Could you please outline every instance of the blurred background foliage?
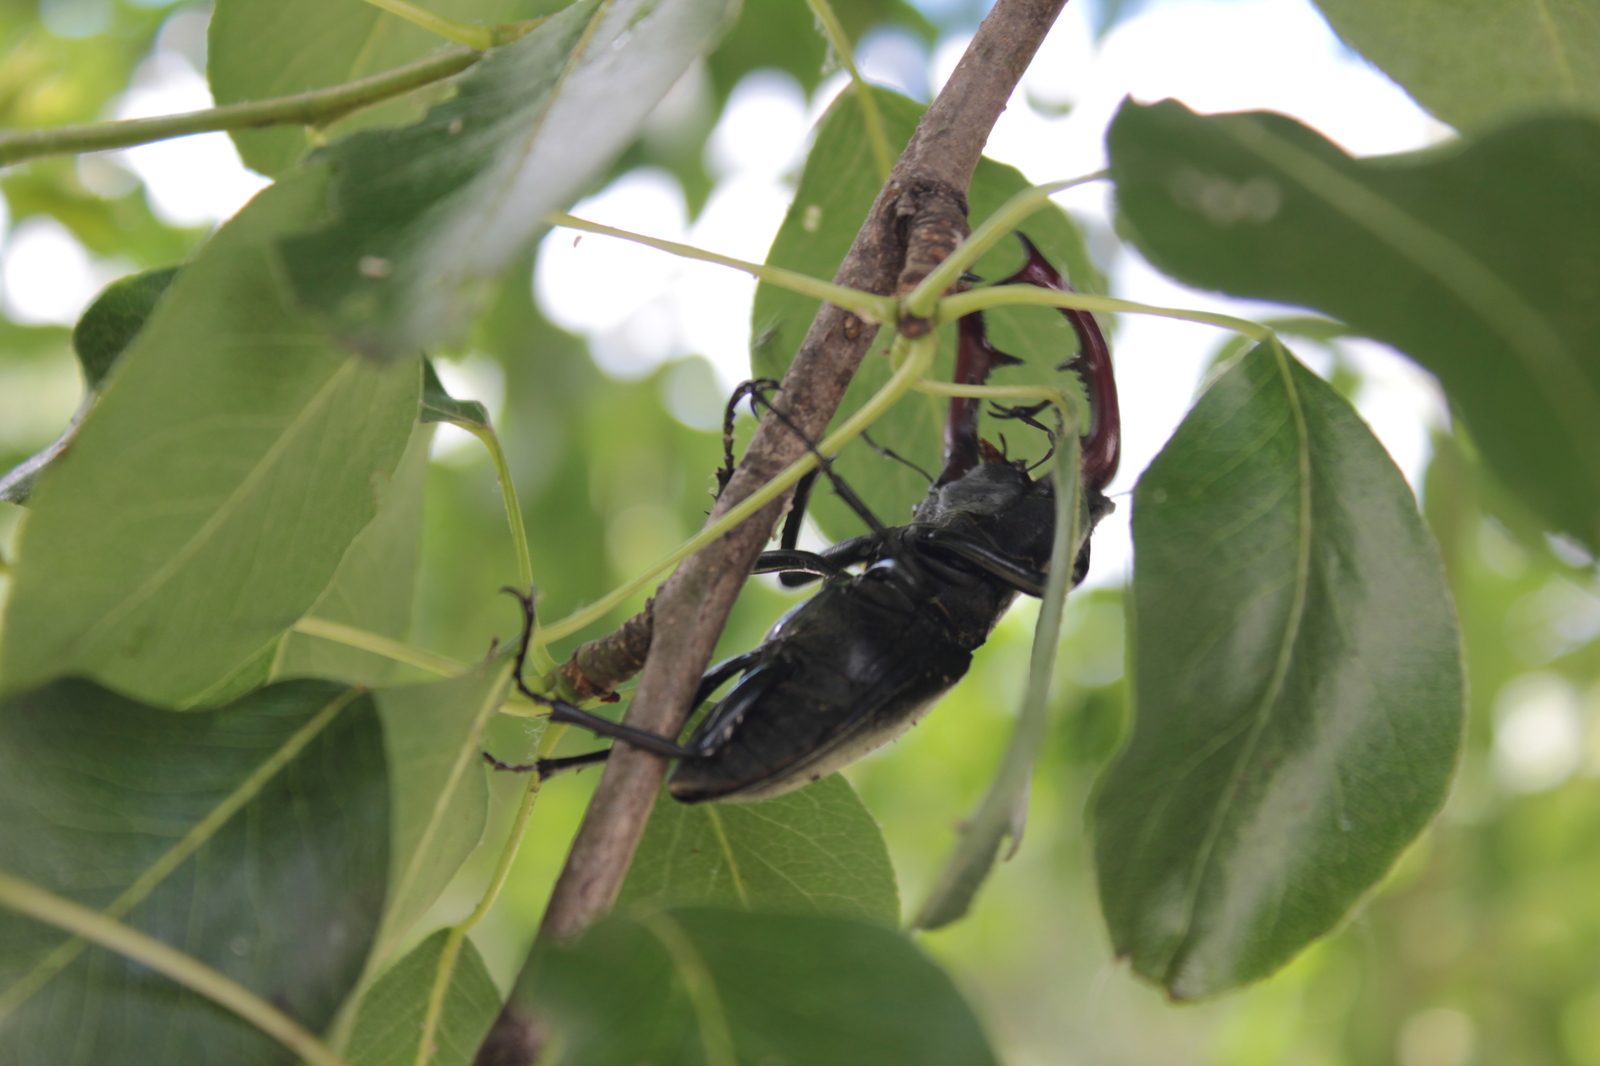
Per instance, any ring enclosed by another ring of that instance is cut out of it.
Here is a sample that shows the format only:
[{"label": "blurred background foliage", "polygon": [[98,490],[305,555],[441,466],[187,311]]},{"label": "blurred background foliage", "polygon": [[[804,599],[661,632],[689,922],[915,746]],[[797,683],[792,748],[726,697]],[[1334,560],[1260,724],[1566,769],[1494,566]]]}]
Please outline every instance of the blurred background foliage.
[{"label": "blurred background foliage", "polygon": [[[1350,924],[1263,985],[1215,1003],[1171,1007],[1111,959],[1093,893],[1082,815],[1095,777],[1126,727],[1121,576],[1115,568],[1071,601],[1058,678],[1056,727],[1041,758],[1025,845],[993,878],[970,919],[921,941],[953,970],[1010,1063],[1467,1066],[1472,1063],[1600,1066],[1600,606],[1592,563],[1544,533],[1476,461],[1471,442],[1440,422],[1421,484],[1424,512],[1443,548],[1467,643],[1472,709],[1468,751],[1446,811]],[[551,323],[536,301],[532,259],[511,272],[465,346],[435,354],[448,387],[486,402],[507,446],[529,529],[546,618],[560,617],[641,570],[700,525],[722,455],[718,424],[727,377],[693,349],[639,367]],[[184,260],[227,208],[188,212],[160,202],[147,170],[129,154],[40,161],[1,172],[0,471],[47,445],[69,420],[81,393],[67,328],[84,301],[112,277]],[[152,0],[0,0],[0,127],[52,125],[125,115],[138,92],[165,88],[180,110],[204,68],[205,6]],[[1021,691],[1034,611],[1025,603],[1004,621],[970,674],[927,724],[848,774],[885,827],[906,902],[920,901],[952,841],[951,830],[986,787]],[[775,77],[802,102],[830,77],[830,59],[801,0],[746,0],[744,19],[606,179],[675,180],[691,225],[732,174],[718,161],[718,129],[730,99]],[[516,633],[515,604],[494,590],[517,579],[492,469],[476,442],[442,428],[429,472],[425,546],[415,642],[465,659]],[[507,896],[474,936],[497,981],[510,982],[593,783],[593,774],[559,779],[545,790]],[[876,0],[838,5],[847,27],[883,70],[971,33],[982,5],[966,0]],[[794,596],[758,579],[750,583],[722,640],[727,654],[750,647]],[[1341,391],[1362,396],[1370,364],[1335,345],[1309,354]],[[493,856],[471,863],[437,908],[452,920],[474,903]],[[531,745],[520,722],[500,718],[489,743],[505,759],[525,758]],[[1088,15],[1100,34],[1146,5],[1105,0]],[[1090,219],[1091,244],[1107,270],[1131,254]],[[9,554],[23,509],[0,503],[0,554]],[[1040,114],[1061,115],[1073,102],[1031,94]],[[775,161],[779,186],[798,177],[797,160]],[[234,172],[235,204],[255,186]],[[508,802],[519,786],[503,777],[493,783]],[[642,595],[612,616],[614,624],[639,607]]]}]

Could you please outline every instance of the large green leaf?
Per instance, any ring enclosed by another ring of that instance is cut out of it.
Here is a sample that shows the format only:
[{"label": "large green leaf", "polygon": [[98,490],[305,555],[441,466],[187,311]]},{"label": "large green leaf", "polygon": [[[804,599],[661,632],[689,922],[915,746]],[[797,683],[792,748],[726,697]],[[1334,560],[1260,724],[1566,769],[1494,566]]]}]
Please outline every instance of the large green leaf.
[{"label": "large green leaf", "polygon": [[[411,636],[422,543],[424,491],[432,433],[430,426],[418,425],[391,481],[379,478],[375,487],[378,513],[352,543],[330,583],[307,614],[404,642]],[[273,679],[300,676],[334,678],[375,687],[394,681],[399,665],[394,660],[342,644],[292,631],[284,636],[273,667]]]},{"label": "large green leaf", "polygon": [[1545,117],[1506,127],[1479,140],[1418,158],[1356,160],[1298,122],[1264,113],[1201,117],[1172,101],[1149,106],[1125,103],[1108,135],[1119,200],[1139,245],[1156,265],[1190,284],[1316,308],[1344,320],[1356,331],[1391,343],[1435,373],[1469,426],[1490,466],[1552,525],[1600,549],[1600,124],[1577,117]]},{"label": "large green leaf", "polygon": [[571,204],[633,138],[644,118],[693,60],[715,42],[735,6],[733,0],[580,0],[525,37],[494,52],[459,81],[459,95],[432,109],[421,123],[403,130],[358,132],[325,150],[337,177],[330,192],[336,220],[283,243],[284,258],[301,301],[330,315],[349,344],[371,355],[404,356],[458,330],[483,288],[542,232],[546,213]]},{"label": "large green leaf", "polygon": [[656,905],[705,904],[771,911],[828,913],[897,925],[900,915],[898,888],[880,827],[843,777],[833,775],[803,789],[765,801],[724,805],[687,805],[664,800],[656,806],[619,897],[619,907],[640,901]]},{"label": "large green leaf", "polygon": [[[696,1066],[708,1062],[782,1062],[790,1066],[981,1066],[995,1061],[980,1026],[947,976],[903,936],[877,925],[818,916],[783,916],[699,908],[686,908],[613,917],[596,925],[574,946],[543,949],[533,999],[554,1024],[568,1051],[564,1060],[591,1066],[629,1066],[646,1061],[661,1066]],[[726,1057],[716,1058],[705,1049],[708,1043],[723,1049]]]},{"label": "large green leaf", "polygon": [[1177,999],[1211,995],[1264,976],[1335,925],[1426,824],[1444,798],[1461,741],[1464,693],[1457,629],[1436,547],[1422,525],[1412,495],[1388,456],[1343,398],[1280,349],[1261,344],[1223,375],[1202,398],[1137,485],[1134,503],[1133,734],[1105,783],[1094,810],[1101,901],[1116,950]]},{"label": "large green leaf", "polygon": [[1439,117],[1462,130],[1481,129],[1512,114],[1562,105],[1600,112],[1600,9],[1587,2],[1528,3],[1506,0],[1317,0],[1318,5],[1338,35],[1407,89],[1415,99]]},{"label": "large green leaf", "polygon": [[[436,35],[370,4],[301,0],[276,0],[267,4],[248,0],[219,0],[213,11],[208,30],[207,73],[214,98],[219,105],[274,98],[345,83],[393,69],[427,56],[444,44]],[[245,163],[262,174],[276,176],[308,151],[312,143],[303,129],[293,126],[229,132]],[[430,0],[428,11],[464,22],[500,23],[549,5],[507,0]],[[421,117],[424,108],[438,93],[433,88],[368,109],[338,123],[340,133],[374,125],[404,125]]]},{"label": "large green leaf", "polygon": [[7,612],[0,670],[6,692],[22,691],[66,673],[83,673],[147,702],[180,706],[219,701],[264,677],[277,637],[318,599],[354,538],[375,514],[374,480],[391,476],[416,418],[421,377],[415,360],[386,368],[343,353],[314,319],[295,310],[274,263],[273,244],[280,234],[319,216],[325,184],[314,171],[266,191],[218,233],[174,283],[143,330],[118,360],[118,368],[71,448],[42,483],[23,537]]},{"label": "large green leaf", "polygon": [[[821,122],[793,203],[767,257],[767,263],[819,277],[833,278],[882,185],[855,94],[840,95]],[[1076,350],[1076,338],[1060,313],[1044,308],[1008,308],[988,313],[990,335],[997,347],[1028,362],[1025,366],[1000,368],[992,384],[1063,384],[1068,378],[1054,368]],[[752,362],[756,376],[779,377],[792,359],[820,305],[819,301],[764,283],[757,290],[752,315]],[[834,466],[885,522],[892,525],[909,520],[911,508],[927,494],[928,483],[918,472],[857,445],[843,451]],[[948,401],[915,393],[905,398],[870,430],[873,440],[936,475],[942,464],[942,440]],[[1064,211],[1048,205],[1020,227],[1078,289],[1104,293],[1106,282],[1090,260],[1082,235]],[[979,223],[1012,195],[1030,186],[1018,170],[984,158],[978,165],[969,195],[972,220]],[[924,106],[885,89],[875,93],[892,149],[898,153],[909,140]],[[848,417],[889,379],[890,371],[879,346],[867,355],[846,393],[835,422]],[[812,511],[829,536],[840,539],[866,531],[860,520],[829,492],[817,492]],[[1023,265],[1020,245],[1007,241],[984,256],[973,270],[989,282],[1004,278]],[[1019,453],[1038,459],[1047,446],[1016,423],[985,422],[990,439],[1002,430]],[[932,375],[948,380],[952,374],[955,326],[940,331],[940,355]]]},{"label": "large green leaf", "polygon": [[497,664],[443,682],[381,690],[374,695],[384,727],[385,746],[392,772],[393,836],[389,894],[374,961],[381,962],[444,888],[482,836],[487,810],[486,772],[480,753],[481,736],[490,716],[501,706],[509,683],[509,671]]},{"label": "large green leaf", "polygon": [[[314,1032],[326,1025],[355,980],[378,926],[389,862],[389,782],[379,721],[370,698],[327,682],[292,682],[271,687],[218,711],[177,713],[141,705],[83,680],[64,680],[0,703],[0,868],[90,908],[104,909],[138,881],[146,890],[124,921],[209,965],[276,1003]],[[99,947],[81,951],[0,1023],[0,1063],[66,1066],[138,1061],[177,1066],[280,1064],[284,1049],[242,1020],[147,969]],[[57,929],[0,910],[0,996],[14,1003],[16,984],[69,939]]]},{"label": "large green leaf", "polygon": [[[347,1061],[353,1066],[413,1066],[431,994],[448,930],[440,929],[412,950],[379,980],[363,1000],[347,1049]],[[430,1066],[471,1066],[478,1047],[501,1005],[501,997],[470,938],[461,944],[436,1031]]]}]

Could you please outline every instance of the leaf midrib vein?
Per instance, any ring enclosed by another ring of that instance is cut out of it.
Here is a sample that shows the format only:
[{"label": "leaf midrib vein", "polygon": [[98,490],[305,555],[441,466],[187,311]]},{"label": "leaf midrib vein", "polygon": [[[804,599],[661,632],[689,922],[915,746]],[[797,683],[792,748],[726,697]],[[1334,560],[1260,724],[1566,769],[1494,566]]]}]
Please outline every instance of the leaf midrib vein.
[{"label": "leaf midrib vein", "polygon": [[314,415],[321,411],[356,368],[356,356],[346,359],[292,419],[235,488],[206,521],[161,567],[119,603],[109,608],[99,622],[92,626],[79,638],[68,643],[67,648],[91,648],[144,602],[156,594],[186,564],[196,556],[235,514],[242,504],[260,485],[311,422]]},{"label": "leaf midrib vein", "polygon": [[[1232,140],[1307,192],[1363,229],[1450,292],[1485,323],[1532,376],[1543,399],[1557,415],[1574,444],[1587,440],[1592,426],[1585,412],[1600,410],[1600,399],[1561,336],[1538,309],[1467,249],[1390,200],[1266,129],[1261,123],[1247,119],[1220,126]],[[1574,447],[1596,483],[1600,483],[1600,449]]]},{"label": "leaf midrib vein", "polygon": [[1302,402],[1293,380],[1286,353],[1274,338],[1272,346],[1277,368],[1294,421],[1297,438],[1297,464],[1300,482],[1299,524],[1293,598],[1286,627],[1270,682],[1255,711],[1253,724],[1228,779],[1229,784],[1212,816],[1204,840],[1197,853],[1187,899],[1183,933],[1167,961],[1165,977],[1169,984],[1180,961],[1195,937],[1195,912],[1224,823],[1226,822],[1246,766],[1252,758],[1286,680],[1303,621],[1309,590],[1312,531],[1312,478],[1309,433]]}]

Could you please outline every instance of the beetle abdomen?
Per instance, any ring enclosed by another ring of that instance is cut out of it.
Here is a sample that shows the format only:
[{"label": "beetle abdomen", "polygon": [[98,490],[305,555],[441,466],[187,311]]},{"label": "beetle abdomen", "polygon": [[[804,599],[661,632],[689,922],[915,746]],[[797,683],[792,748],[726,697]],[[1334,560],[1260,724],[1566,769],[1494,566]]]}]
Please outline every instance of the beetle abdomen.
[{"label": "beetle abdomen", "polygon": [[[916,723],[967,671],[972,655],[924,616],[896,618],[891,625],[848,584],[825,589],[785,624],[783,639],[766,645],[773,652],[744,675],[729,695],[709,713],[686,745],[698,754],[680,761],[668,785],[674,797],[684,802],[755,800],[778,795],[814,781],[893,739]],[[883,655],[884,645],[894,645],[897,655]]]}]

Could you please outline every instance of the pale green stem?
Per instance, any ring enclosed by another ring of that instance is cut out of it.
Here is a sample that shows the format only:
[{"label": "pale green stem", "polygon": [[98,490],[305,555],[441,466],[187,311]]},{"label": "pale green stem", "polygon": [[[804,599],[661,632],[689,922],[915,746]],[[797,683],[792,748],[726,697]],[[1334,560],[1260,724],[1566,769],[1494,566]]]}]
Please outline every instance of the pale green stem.
[{"label": "pale green stem", "polygon": [[[477,667],[361,629],[324,619],[308,616],[302,618],[291,627],[292,631],[352,647],[421,669],[442,677],[456,677]],[[544,713],[544,709],[514,691],[508,697],[508,703],[521,705],[524,709],[507,713],[530,714]]]},{"label": "pale green stem", "polygon": [[650,237],[584,220],[561,212],[551,212],[545,220],[553,225],[629,240],[682,257],[719,264],[750,273],[761,280],[801,294],[830,302],[873,323],[897,321],[897,302],[893,299],[841,286],[789,270],[741,260],[691,246]]},{"label": "pale green stem", "polygon": [[445,677],[457,676],[467,671],[470,667],[458,661],[396,640],[339,623],[311,616],[300,618],[292,627],[294,631],[362,650]]},{"label": "pale green stem", "polygon": [[1034,634],[1028,683],[1013,734],[993,784],[966,827],[937,883],[913,921],[912,928],[935,929],[960,917],[994,864],[1002,838],[1009,832],[1016,844],[1016,810],[1026,795],[1037,754],[1044,742],[1049,720],[1049,696],[1066,597],[1079,537],[1080,502],[1078,425],[1069,417],[1055,464],[1056,525],[1050,570]]},{"label": "pale green stem", "polygon": [[1019,385],[1015,386],[990,386],[964,385],[925,379],[913,385],[914,391],[933,395],[987,399],[1033,399],[1051,402],[1065,411],[1072,412],[1071,419],[1076,420],[1076,400],[1062,389],[1048,386]]},{"label": "pale green stem", "polygon": [[903,300],[902,309],[905,314],[924,319],[932,315],[942,296],[979,258],[1031,215],[1045,206],[1053,194],[1075,186],[1108,177],[1109,171],[1101,172],[1034,187],[1015,194],[981,224],[942,262],[921,281]]},{"label": "pale green stem", "polygon": [[[808,452],[691,539],[636,578],[591,604],[540,630],[538,639],[549,641],[558,639],[592,624],[676,564],[718,538],[763,507],[815,466],[815,457]],[[866,429],[914,385],[931,364],[937,349],[936,336],[930,334],[909,344],[909,355],[888,382],[860,408],[831,436],[818,445],[818,451],[829,457]]]},{"label": "pale green stem", "polygon": [[365,0],[370,4],[418,26],[443,38],[479,51],[486,50],[499,42],[494,28],[480,23],[467,23],[442,16],[404,0]]},{"label": "pale green stem", "polygon": [[[541,788],[541,779],[536,771],[531,776],[490,883],[474,911],[450,929],[438,965],[428,1004],[414,1066],[427,1066],[433,1057],[435,1036],[442,1014],[445,1000],[462,944],[469,932],[486,917],[507,882]],[[537,759],[549,758],[566,729],[566,724],[551,723],[546,728],[537,748]]]},{"label": "pale green stem", "polygon": [[824,31],[833,49],[850,74],[854,91],[862,112],[866,136],[878,167],[880,182],[888,181],[893,165],[893,157],[871,87],[863,77],[854,60],[852,45],[845,31],[827,0],[807,0],[808,4]]},{"label": "pale green stem", "polygon": [[313,1066],[344,1066],[343,1060],[296,1021],[248,989],[196,959],[97,912],[11,876],[0,873],[0,906],[69,932],[138,962],[241,1017]]},{"label": "pale green stem", "polygon": [[1150,305],[1110,297],[1072,292],[1061,292],[1029,285],[1003,285],[973,290],[947,297],[939,303],[935,321],[942,323],[952,321],[972,312],[1000,306],[1032,305],[1102,312],[1143,314],[1205,324],[1236,331],[1264,343],[1273,335],[1272,329],[1262,324],[1222,314]]},{"label": "pale green stem", "polygon": [[[529,542],[512,475],[504,450],[493,428],[485,425],[457,423],[479,438],[490,454],[501,490],[519,571],[519,591],[531,594],[534,589],[534,579]],[[535,639],[530,644],[530,651],[535,669],[546,674],[557,666],[544,647],[544,642]]]},{"label": "pale green stem", "polygon": [[[119,920],[146,898],[152,890],[216,834],[219,829],[247,804],[347,706],[365,690],[352,688],[337,696],[286,740],[283,745],[246,777],[238,786],[167,851],[148,867],[102,912],[108,920]],[[82,937],[73,937],[60,944],[0,995],[0,1021],[8,1016],[82,953],[88,944]]]},{"label": "pale green stem", "polygon": [[736,1051],[726,1015],[709,968],[689,937],[681,927],[663,912],[641,915],[638,920],[657,937],[665,949],[682,981],[698,1024],[707,1066],[738,1066]]},{"label": "pale green stem", "polygon": [[0,133],[0,166],[47,155],[117,149],[208,131],[260,128],[277,125],[326,125],[354,111],[459,73],[482,58],[479,50],[455,49],[359,81],[284,97],[159,117]]}]

